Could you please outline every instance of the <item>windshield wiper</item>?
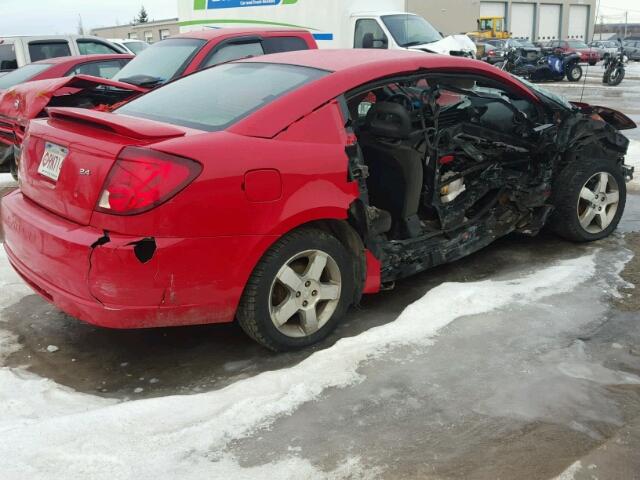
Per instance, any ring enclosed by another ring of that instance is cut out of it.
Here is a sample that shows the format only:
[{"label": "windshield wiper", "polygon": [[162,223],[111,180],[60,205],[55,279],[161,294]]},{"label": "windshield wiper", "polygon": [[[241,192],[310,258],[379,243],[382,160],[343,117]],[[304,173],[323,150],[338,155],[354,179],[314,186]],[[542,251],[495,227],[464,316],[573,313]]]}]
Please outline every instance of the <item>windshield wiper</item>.
[{"label": "windshield wiper", "polygon": [[151,88],[160,84],[164,83],[165,80],[159,77],[155,77],[147,75],[135,75],[128,77],[119,79],[118,81],[142,87],[146,87]]},{"label": "windshield wiper", "polygon": [[424,44],[432,43],[434,42],[415,41],[411,41],[413,42],[408,42],[401,45],[401,47],[406,48],[413,46]]}]

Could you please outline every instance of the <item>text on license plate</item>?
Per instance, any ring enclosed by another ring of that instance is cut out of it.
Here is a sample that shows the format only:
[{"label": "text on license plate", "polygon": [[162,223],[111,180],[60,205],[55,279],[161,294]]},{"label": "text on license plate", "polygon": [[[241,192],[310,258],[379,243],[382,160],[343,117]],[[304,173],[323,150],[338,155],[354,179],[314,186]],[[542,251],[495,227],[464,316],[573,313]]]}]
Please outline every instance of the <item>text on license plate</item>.
[{"label": "text on license plate", "polygon": [[64,161],[68,153],[68,149],[65,148],[58,145],[47,142],[45,145],[45,149],[38,169],[38,173],[51,179],[57,181]]}]

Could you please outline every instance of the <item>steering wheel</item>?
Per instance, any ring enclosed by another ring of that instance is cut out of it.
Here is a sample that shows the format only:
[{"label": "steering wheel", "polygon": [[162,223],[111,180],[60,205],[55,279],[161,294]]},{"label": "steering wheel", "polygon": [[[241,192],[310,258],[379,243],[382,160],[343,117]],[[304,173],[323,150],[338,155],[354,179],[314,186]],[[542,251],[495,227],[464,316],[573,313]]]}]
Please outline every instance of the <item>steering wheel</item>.
[{"label": "steering wheel", "polygon": [[403,93],[396,93],[388,97],[386,101],[399,104],[406,108],[410,112],[414,111],[414,106],[413,101],[407,94]]}]

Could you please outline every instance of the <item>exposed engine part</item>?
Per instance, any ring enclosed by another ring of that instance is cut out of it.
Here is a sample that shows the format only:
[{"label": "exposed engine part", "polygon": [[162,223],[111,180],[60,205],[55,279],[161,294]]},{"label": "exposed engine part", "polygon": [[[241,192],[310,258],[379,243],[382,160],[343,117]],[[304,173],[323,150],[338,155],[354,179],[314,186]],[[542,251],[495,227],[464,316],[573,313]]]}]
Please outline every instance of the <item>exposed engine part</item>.
[{"label": "exposed engine part", "polygon": [[[467,189],[464,183],[464,178],[459,178],[449,183],[446,184],[440,188],[440,198],[442,203],[448,203],[453,201],[461,194]],[[450,171],[441,177],[441,180],[444,181],[456,176],[456,172]]]}]

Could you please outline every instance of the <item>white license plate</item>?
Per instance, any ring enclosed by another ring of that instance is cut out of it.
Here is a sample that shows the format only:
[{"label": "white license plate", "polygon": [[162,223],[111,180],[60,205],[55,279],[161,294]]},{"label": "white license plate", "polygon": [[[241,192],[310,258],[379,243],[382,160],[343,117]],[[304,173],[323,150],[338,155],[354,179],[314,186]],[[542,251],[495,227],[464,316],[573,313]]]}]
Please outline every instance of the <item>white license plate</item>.
[{"label": "white license plate", "polygon": [[55,181],[57,181],[64,161],[68,153],[68,149],[58,145],[46,142],[45,149],[38,169],[38,173]]}]

